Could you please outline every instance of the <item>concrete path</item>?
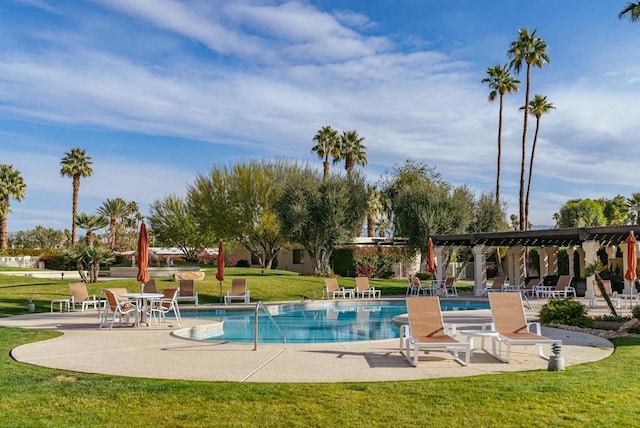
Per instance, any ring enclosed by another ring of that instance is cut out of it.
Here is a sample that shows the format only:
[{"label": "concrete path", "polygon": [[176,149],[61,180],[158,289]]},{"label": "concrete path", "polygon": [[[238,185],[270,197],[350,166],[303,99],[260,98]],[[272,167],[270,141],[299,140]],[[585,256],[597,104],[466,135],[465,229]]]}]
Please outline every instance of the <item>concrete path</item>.
[{"label": "concrete path", "polygon": [[[175,337],[171,332],[180,327],[169,322],[160,326],[143,327],[138,329],[124,327],[111,330],[99,327],[97,312],[41,313],[0,319],[0,326],[51,329],[63,332],[62,336],[51,340],[19,346],[11,352],[17,361],[53,368],[82,372],[153,378],[245,382],[352,382],[402,380],[468,376],[530,370],[546,370],[548,362],[538,357],[536,347],[518,346],[513,348],[511,362],[506,364],[495,359],[490,352],[480,350],[478,338],[470,366],[464,367],[457,364],[450,353],[437,351],[421,357],[418,367],[412,367],[398,350],[399,339],[329,344],[303,345],[288,344],[284,345],[261,344],[253,351],[254,345],[218,342],[201,342]],[[613,351],[612,343],[604,339],[582,333],[544,328],[543,335],[563,340],[562,354],[567,366],[598,360],[609,356]],[[459,329],[476,328],[491,318],[487,310],[444,312],[445,323],[456,323]],[[189,318],[185,318],[181,328],[202,325],[211,321]]]}]

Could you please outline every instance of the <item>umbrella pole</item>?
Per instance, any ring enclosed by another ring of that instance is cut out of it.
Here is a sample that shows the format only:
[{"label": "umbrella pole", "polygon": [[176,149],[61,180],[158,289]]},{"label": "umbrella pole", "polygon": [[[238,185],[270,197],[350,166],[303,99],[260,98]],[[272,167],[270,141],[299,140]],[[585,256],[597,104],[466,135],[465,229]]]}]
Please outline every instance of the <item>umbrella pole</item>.
[{"label": "umbrella pole", "polygon": [[219,281],[220,291],[220,304],[222,304],[222,298],[223,300],[222,291],[222,281]]}]

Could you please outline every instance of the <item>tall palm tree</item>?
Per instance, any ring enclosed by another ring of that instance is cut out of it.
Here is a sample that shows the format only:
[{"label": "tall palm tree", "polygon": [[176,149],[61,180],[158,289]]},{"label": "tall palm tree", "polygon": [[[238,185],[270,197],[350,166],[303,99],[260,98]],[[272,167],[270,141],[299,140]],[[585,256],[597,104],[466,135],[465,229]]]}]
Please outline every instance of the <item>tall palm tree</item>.
[{"label": "tall palm tree", "polygon": [[116,247],[117,223],[129,215],[129,208],[124,199],[118,197],[113,199],[108,199],[104,201],[101,207],[96,210],[97,214],[106,217],[109,221],[109,249],[113,251]]},{"label": "tall palm tree", "polygon": [[378,191],[375,185],[367,185],[367,193],[368,197],[367,206],[367,237],[375,237],[376,225],[384,209],[383,194],[382,192]]},{"label": "tall palm tree", "polygon": [[628,18],[632,22],[636,22],[640,21],[640,2],[631,2],[626,4],[626,5],[618,15],[618,19],[623,19]]},{"label": "tall palm tree", "polygon": [[[546,96],[536,94],[533,99],[529,104],[529,113],[536,118],[536,125],[530,160],[525,206],[525,223],[528,229],[529,221],[528,220],[529,210],[530,192],[534,159],[536,146],[538,135],[541,116],[556,108],[552,103],[549,103]],[[524,111],[524,106],[519,109]]]},{"label": "tall palm tree", "polygon": [[338,132],[329,126],[323,126],[312,139],[318,144],[312,148],[312,152],[316,152],[319,158],[323,160],[323,165],[324,171],[323,176],[323,180],[326,181],[329,174],[329,157],[335,158],[340,156],[340,141]]},{"label": "tall palm tree", "polygon": [[93,174],[91,157],[87,156],[85,150],[80,148],[73,148],[61,159],[61,168],[60,172],[63,177],[67,176],[72,178],[73,193],[72,220],[71,245],[74,245],[76,241],[76,218],[78,207],[78,200],[81,177],[88,177]]},{"label": "tall palm tree", "polygon": [[5,164],[0,164],[0,249],[7,249],[7,218],[10,211],[10,197],[18,201],[22,200],[26,194],[26,185],[19,171],[13,169],[13,166]]},{"label": "tall palm tree", "polygon": [[519,201],[519,230],[526,230],[525,213],[525,202],[524,186],[526,151],[526,138],[528,122],[529,108],[530,82],[531,65],[541,68],[545,63],[549,64],[548,49],[547,44],[541,39],[536,36],[536,30],[530,33],[527,29],[518,29],[519,36],[518,40],[512,42],[507,54],[511,60],[510,66],[518,75],[524,63],[526,66],[526,84],[524,118],[522,140],[521,167]]},{"label": "tall palm tree", "polygon": [[363,143],[365,138],[358,135],[357,131],[353,130],[344,131],[340,137],[340,147],[339,156],[334,158],[334,163],[344,160],[345,164],[345,168],[348,177],[351,177],[353,169],[356,164],[363,166],[367,165],[367,158],[366,147]]},{"label": "tall palm tree", "polygon": [[500,199],[501,156],[502,127],[503,111],[503,98],[506,93],[510,93],[518,91],[521,82],[513,77],[510,72],[507,63],[503,66],[497,64],[493,67],[487,67],[487,77],[482,80],[482,83],[488,84],[491,90],[488,98],[489,102],[493,102],[499,95],[499,112],[498,135],[497,169],[496,188],[496,202],[499,203]]},{"label": "tall palm tree", "polygon": [[85,213],[79,213],[76,217],[75,223],[77,227],[86,230],[86,235],[85,237],[87,246],[93,246],[95,238],[95,231],[104,228],[109,225],[109,219],[101,215],[89,215]]}]

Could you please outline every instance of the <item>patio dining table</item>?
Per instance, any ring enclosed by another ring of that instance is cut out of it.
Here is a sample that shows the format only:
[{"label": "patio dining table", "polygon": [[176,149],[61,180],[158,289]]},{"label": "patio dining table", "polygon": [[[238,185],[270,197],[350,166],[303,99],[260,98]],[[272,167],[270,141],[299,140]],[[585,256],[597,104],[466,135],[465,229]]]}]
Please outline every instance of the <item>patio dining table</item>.
[{"label": "patio dining table", "polygon": [[140,311],[140,317],[139,324],[145,323],[148,327],[148,323],[146,318],[147,312],[147,308],[151,305],[154,300],[158,300],[162,298],[164,294],[158,293],[125,293],[120,295],[127,297],[135,300],[138,307]]}]

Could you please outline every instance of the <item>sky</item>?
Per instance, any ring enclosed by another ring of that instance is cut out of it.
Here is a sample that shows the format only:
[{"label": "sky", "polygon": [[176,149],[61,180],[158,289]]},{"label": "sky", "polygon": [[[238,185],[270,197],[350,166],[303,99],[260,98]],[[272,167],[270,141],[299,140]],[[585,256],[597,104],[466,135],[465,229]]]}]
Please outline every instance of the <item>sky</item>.
[{"label": "sky", "polygon": [[[640,24],[617,19],[626,0],[491,0],[355,0],[351,1],[189,0],[5,0],[0,3],[0,163],[12,165],[22,176],[28,189],[22,202],[13,200],[6,224],[10,233],[39,226],[71,229],[72,179],[60,176],[60,160],[74,147],[84,148],[93,161],[93,175],[81,180],[79,212],[92,214],[108,197],[136,201],[144,215],[153,201],[169,195],[183,196],[198,174],[207,174],[214,168],[257,159],[284,159],[321,168],[321,161],[311,150],[315,133],[326,124],[339,131],[355,129],[364,139],[369,161],[363,171],[371,185],[408,159],[435,167],[444,179],[457,186],[466,185],[478,195],[495,191],[497,152],[498,102],[488,102],[489,87],[482,82],[488,67],[508,63],[507,52],[521,27],[533,31],[548,44],[549,65],[531,70],[531,95],[544,95],[557,108],[541,118],[531,188],[530,221],[535,225],[554,225],[553,215],[570,199],[627,197],[640,190]],[[507,215],[517,214],[520,174],[525,72],[516,77],[524,83],[519,92],[505,96],[503,135],[501,198],[507,205]],[[529,120],[527,151],[532,147],[535,118]]]}]

